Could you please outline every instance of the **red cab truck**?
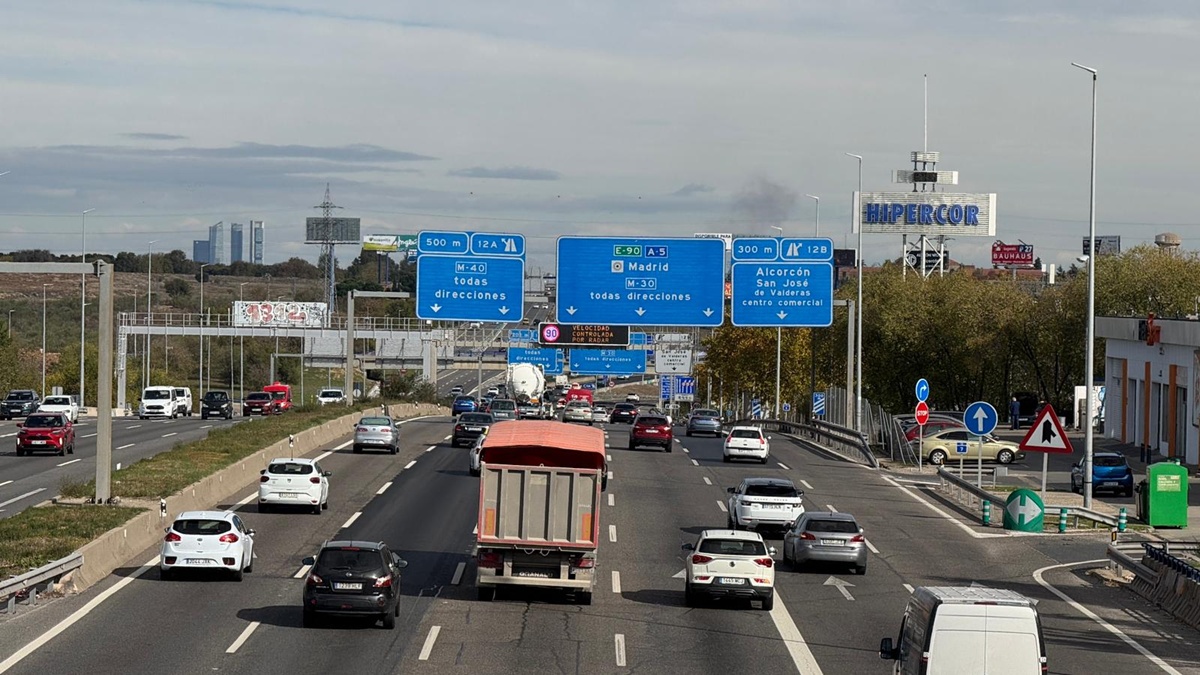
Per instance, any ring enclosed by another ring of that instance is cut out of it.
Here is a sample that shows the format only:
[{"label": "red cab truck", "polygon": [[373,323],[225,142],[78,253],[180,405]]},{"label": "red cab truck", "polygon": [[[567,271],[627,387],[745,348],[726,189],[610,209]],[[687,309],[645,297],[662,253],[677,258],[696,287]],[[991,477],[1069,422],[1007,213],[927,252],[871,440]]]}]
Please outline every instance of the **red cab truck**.
[{"label": "red cab truck", "polygon": [[263,387],[263,391],[271,394],[276,404],[276,411],[283,412],[289,411],[292,407],[292,395],[290,385],[277,382]]}]

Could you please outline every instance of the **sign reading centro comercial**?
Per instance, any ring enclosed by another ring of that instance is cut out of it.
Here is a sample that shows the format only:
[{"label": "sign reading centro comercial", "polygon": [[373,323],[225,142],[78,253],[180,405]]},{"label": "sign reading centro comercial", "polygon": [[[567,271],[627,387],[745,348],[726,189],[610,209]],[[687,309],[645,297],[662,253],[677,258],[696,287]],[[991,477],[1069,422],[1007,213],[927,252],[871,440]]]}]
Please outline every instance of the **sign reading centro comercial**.
[{"label": "sign reading centro comercial", "polygon": [[947,235],[970,236],[995,236],[996,193],[878,192],[855,192],[854,197],[854,218],[851,230],[856,233],[861,226],[864,233],[883,234],[913,234],[930,236]]}]

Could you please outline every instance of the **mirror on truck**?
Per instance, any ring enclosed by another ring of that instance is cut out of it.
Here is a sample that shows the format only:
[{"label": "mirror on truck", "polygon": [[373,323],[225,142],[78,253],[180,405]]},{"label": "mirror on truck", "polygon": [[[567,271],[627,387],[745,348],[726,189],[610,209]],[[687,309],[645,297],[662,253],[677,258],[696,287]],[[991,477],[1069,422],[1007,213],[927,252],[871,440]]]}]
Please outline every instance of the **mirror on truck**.
[{"label": "mirror on truck", "polygon": [[879,654],[881,659],[888,660],[894,660],[896,656],[892,638],[886,637],[881,639]]}]

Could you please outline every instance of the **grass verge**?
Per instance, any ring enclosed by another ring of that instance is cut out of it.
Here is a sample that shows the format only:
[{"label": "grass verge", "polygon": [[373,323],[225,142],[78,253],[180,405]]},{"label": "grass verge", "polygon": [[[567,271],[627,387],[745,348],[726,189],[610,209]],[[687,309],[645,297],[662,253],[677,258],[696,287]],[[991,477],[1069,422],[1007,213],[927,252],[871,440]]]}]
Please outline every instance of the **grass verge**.
[{"label": "grass verge", "polygon": [[137,508],[89,505],[77,506],[53,505],[40,508],[30,508],[9,518],[0,521],[0,579],[21,574],[67,556],[105,532],[126,523],[144,509]]}]

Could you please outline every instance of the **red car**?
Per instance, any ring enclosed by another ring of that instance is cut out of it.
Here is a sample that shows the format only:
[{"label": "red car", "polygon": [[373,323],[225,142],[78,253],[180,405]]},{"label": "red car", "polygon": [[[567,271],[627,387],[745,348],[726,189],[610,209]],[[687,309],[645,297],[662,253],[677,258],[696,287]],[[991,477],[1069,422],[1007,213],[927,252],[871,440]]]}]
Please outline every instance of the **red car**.
[{"label": "red car", "polygon": [[628,449],[632,450],[641,445],[661,446],[666,452],[672,452],[673,430],[667,418],[663,416],[651,414],[637,415],[632,425],[629,436]]},{"label": "red car", "polygon": [[950,418],[938,418],[930,417],[924,427],[914,424],[906,431],[906,439],[915,444],[921,436],[936,433],[947,429],[958,428],[965,428],[963,423]]},{"label": "red car", "polygon": [[242,405],[243,416],[249,416],[254,414],[267,415],[277,414],[281,412],[278,403],[270,392],[254,392],[246,395]]},{"label": "red car", "polygon": [[67,415],[62,413],[35,413],[28,416],[24,422],[17,424],[20,428],[16,438],[16,455],[21,456],[37,451],[50,451],[60,456],[73,453],[75,438],[74,426]]}]

